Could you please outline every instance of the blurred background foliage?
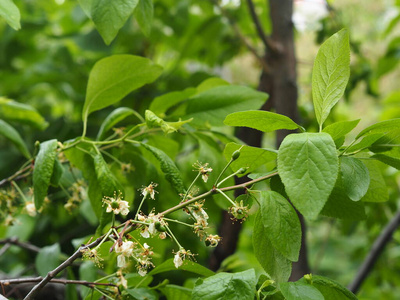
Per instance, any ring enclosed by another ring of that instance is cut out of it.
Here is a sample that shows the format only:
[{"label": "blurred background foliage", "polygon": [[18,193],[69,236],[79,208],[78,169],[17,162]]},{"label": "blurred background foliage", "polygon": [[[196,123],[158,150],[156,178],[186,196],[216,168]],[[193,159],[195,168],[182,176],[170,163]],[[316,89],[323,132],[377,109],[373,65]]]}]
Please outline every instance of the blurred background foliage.
[{"label": "blurred background foliage", "polygon": [[[165,69],[158,81],[130,94],[116,106],[126,106],[143,113],[154,98],[169,92],[195,87],[208,78],[219,76],[230,83],[257,87],[261,66],[245,46],[235,27],[239,28],[241,36],[258,46],[262,46],[255,32],[245,1],[235,0],[218,1],[218,8],[212,0],[155,0],[150,35],[144,36],[135,18],[130,18],[109,46],[105,45],[101,37],[76,0],[15,0],[21,12],[21,30],[15,31],[0,19],[0,96],[33,106],[51,126],[41,130],[18,122],[12,123],[33,151],[35,140],[43,141],[53,138],[63,141],[79,136],[82,131],[81,113],[84,101],[88,74],[96,61],[111,54],[132,54],[148,57]],[[352,53],[352,72],[345,99],[338,104],[326,125],[336,121],[361,118],[360,129],[379,120],[400,117],[400,92],[398,84],[400,53],[400,1],[344,0],[331,0],[322,20],[306,25],[307,16],[301,19],[303,1],[295,1],[297,16],[296,46],[298,63],[299,102],[303,126],[309,130],[317,127],[313,114],[311,98],[311,72],[314,58],[320,43],[344,26],[350,29]],[[389,168],[384,171],[389,193],[388,202],[367,204],[367,220],[360,223],[322,218],[308,224],[309,258],[312,272],[332,278],[345,285],[353,279],[357,269],[369,251],[374,240],[399,208],[399,174],[395,169]],[[36,218],[25,215],[20,217],[21,225],[0,228],[0,237],[15,236],[41,247],[59,242],[63,253],[71,253],[73,246],[70,239],[84,237],[94,231],[95,227],[85,206],[69,215],[64,209],[65,197],[58,192],[52,196],[52,204],[47,207],[50,214]],[[193,176],[191,164],[197,160],[207,162],[218,171],[225,164],[222,157],[223,143],[230,141],[221,134],[214,135],[197,133],[191,137],[168,137],[158,136],[152,141],[177,161],[188,184]],[[400,294],[400,232],[397,231],[359,293],[359,299],[397,299]],[[238,251],[223,263],[222,269],[229,271],[243,270],[253,266],[262,272],[253,254],[251,239],[252,217],[241,231]],[[14,277],[31,272],[35,255],[14,247],[9,255],[0,257],[1,272]],[[134,162],[136,170],[123,179],[129,183],[134,182],[130,192],[133,199],[137,189],[151,181],[162,182],[148,156]],[[21,154],[0,137],[0,178],[7,178],[23,164]],[[207,266],[207,250],[181,227],[176,227],[176,232],[195,253],[198,262]],[[103,120],[114,108],[108,108],[90,116],[89,121],[88,136],[95,136]],[[268,10],[264,0],[255,0],[256,9],[267,33],[270,27]],[[152,246],[159,252],[158,263],[171,256],[171,246],[164,242],[154,240]],[[179,271],[160,276],[158,283],[167,277],[170,281],[190,286],[194,283]],[[219,208],[210,201],[207,205],[212,225],[216,231],[220,219]],[[153,205],[167,209],[169,193],[160,186],[159,200]],[[273,134],[264,136],[264,145],[273,145]],[[125,176],[114,164],[111,169],[121,178]],[[219,132],[228,133],[230,129],[218,128]],[[129,151],[138,151],[128,148],[126,156],[129,161]]]}]

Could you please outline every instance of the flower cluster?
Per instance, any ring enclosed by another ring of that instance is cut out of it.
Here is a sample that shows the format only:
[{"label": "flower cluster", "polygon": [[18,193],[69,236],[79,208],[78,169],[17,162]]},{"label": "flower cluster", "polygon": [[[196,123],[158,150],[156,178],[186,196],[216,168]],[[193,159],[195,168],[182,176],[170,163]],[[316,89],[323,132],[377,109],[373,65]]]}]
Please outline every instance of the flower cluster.
[{"label": "flower cluster", "polygon": [[154,267],[153,263],[151,261],[152,255],[154,254],[147,242],[142,245],[135,243],[131,241],[126,241],[119,243],[118,241],[114,249],[117,254],[119,254],[117,258],[117,266],[120,268],[126,268],[128,265],[128,260],[131,256],[138,264],[136,265],[139,275],[144,276],[147,274],[148,269]]},{"label": "flower cluster", "polygon": [[140,215],[138,215],[138,220],[144,223],[146,223],[146,225],[143,224],[141,227],[141,233],[140,231],[141,236],[145,238],[149,238],[157,234],[158,233],[160,234],[159,238],[164,239],[166,236],[166,232],[165,234],[167,224],[159,215],[155,215],[152,211],[148,216]]},{"label": "flower cluster", "polygon": [[117,197],[116,192],[114,192],[114,197],[109,197],[105,196],[102,201],[103,201],[103,205],[106,204],[107,206],[106,212],[108,213],[112,212],[116,215],[119,214],[123,215],[127,215],[129,212],[129,205],[127,201],[122,200],[122,196],[121,198],[122,193],[120,191]]},{"label": "flower cluster", "polygon": [[206,246],[215,247],[217,246],[219,242],[222,238],[220,236],[216,235],[208,235],[205,240],[205,242]]},{"label": "flower cluster", "polygon": [[96,266],[100,268],[103,267],[102,262],[104,259],[100,257],[99,253],[97,252],[96,248],[92,249],[88,248],[84,248],[81,252],[84,259],[92,260]]},{"label": "flower cluster", "polygon": [[249,210],[248,206],[244,206],[243,201],[240,201],[240,203],[234,203],[237,204],[229,208],[229,212],[233,217],[232,219],[235,221],[239,220],[244,221],[246,220],[248,216]]},{"label": "flower cluster", "polygon": [[73,184],[69,189],[71,193],[71,197],[68,200],[64,207],[68,212],[70,212],[78,206],[86,196],[86,188],[85,190],[86,185],[84,181],[80,179],[77,182],[73,183]]},{"label": "flower cluster", "polygon": [[190,205],[187,207],[186,212],[191,215],[194,220],[196,221],[194,224],[194,232],[201,238],[199,239],[203,239],[205,235],[206,235],[205,230],[208,226],[208,221],[207,221],[209,217],[205,210],[203,209],[204,201],[205,200],[203,200]]},{"label": "flower cluster", "polygon": [[207,165],[209,164],[207,163],[203,164],[197,161],[193,166],[196,169],[193,171],[198,171],[201,175],[204,182],[206,182],[208,181],[209,173],[213,171],[213,169]]},{"label": "flower cluster", "polygon": [[144,198],[147,198],[147,196],[150,196],[151,199],[155,200],[155,193],[157,193],[157,191],[153,188],[157,187],[158,184],[152,182],[149,186],[145,187],[143,187],[140,189],[139,190]]},{"label": "flower cluster", "polygon": [[180,268],[178,267],[182,266],[183,262],[185,259],[189,259],[194,260],[194,254],[192,254],[190,250],[185,250],[184,248],[180,248],[178,252],[175,253],[174,259],[173,261],[176,268]]}]

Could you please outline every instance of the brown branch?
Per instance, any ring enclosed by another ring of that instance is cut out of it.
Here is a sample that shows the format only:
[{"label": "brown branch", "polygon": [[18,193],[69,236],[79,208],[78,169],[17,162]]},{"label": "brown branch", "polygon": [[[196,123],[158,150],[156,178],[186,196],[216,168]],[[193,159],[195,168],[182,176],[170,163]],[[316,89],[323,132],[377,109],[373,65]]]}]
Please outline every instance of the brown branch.
[{"label": "brown branch", "polygon": [[[19,238],[12,237],[14,238],[9,238],[1,240],[0,241],[0,245],[6,245],[5,247],[8,245],[15,245],[28,250],[35,252],[38,252],[42,249],[30,243],[26,242],[22,242],[17,239]],[[3,248],[4,250],[4,247]]]},{"label": "brown branch", "polygon": [[268,73],[270,68],[269,67],[265,60],[257,51],[246,38],[242,33],[239,28],[235,22],[229,15],[226,10],[222,7],[220,5],[217,0],[212,0],[215,6],[219,9],[221,13],[229,22],[233,30],[237,36],[243,44],[254,56],[259,62],[261,65],[264,71]]},{"label": "brown branch", "polygon": [[[108,286],[117,287],[117,285],[109,283],[103,283],[91,282],[79,280],[57,279],[54,278],[49,281],[51,283],[57,283],[66,285],[69,284],[74,284],[83,285],[88,287],[92,287],[97,285],[100,286]],[[44,278],[40,276],[39,277],[31,278],[24,278],[10,279],[0,280],[0,285],[6,286],[14,284],[31,283],[41,282]]]},{"label": "brown branch", "polygon": [[399,210],[375,241],[369,253],[363,263],[359,269],[355,278],[352,283],[347,287],[351,292],[356,293],[358,292],[362,284],[368,275],[371,271],[375,263],[383,251],[387,243],[391,240],[392,236],[395,231],[400,225],[400,210]]},{"label": "brown branch", "polygon": [[33,288],[24,299],[24,300],[28,300],[36,298],[35,297],[45,285],[49,282],[58,274],[73,263],[75,260],[82,256],[82,251],[89,248],[89,249],[94,247],[98,245],[102,240],[105,236],[103,235],[90,244],[81,246],[78,250],[60,265],[58,267],[51,271],[36,285]]},{"label": "brown branch", "polygon": [[247,3],[250,13],[252,19],[259,37],[267,49],[273,52],[280,52],[282,48],[273,41],[272,41],[270,37],[266,35],[261,23],[255,10],[254,4],[252,0],[247,0]]},{"label": "brown branch", "polygon": [[[0,187],[1,187],[14,180],[15,181],[28,177],[31,173],[32,169],[32,164],[29,164],[29,165],[18,171],[16,173],[9,177],[1,180],[0,183]],[[27,172],[28,171],[30,172]],[[25,173],[26,172],[28,173]],[[23,174],[24,173],[26,174]]]}]

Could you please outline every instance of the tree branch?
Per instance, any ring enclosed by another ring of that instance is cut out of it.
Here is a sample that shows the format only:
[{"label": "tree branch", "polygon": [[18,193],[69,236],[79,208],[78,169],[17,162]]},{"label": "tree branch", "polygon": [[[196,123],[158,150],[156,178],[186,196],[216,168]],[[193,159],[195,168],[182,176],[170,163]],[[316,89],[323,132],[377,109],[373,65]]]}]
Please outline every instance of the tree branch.
[{"label": "tree branch", "polygon": [[220,6],[217,0],[212,0],[215,6],[219,9],[221,13],[229,22],[232,28],[237,36],[242,42],[246,48],[250,51],[259,62],[265,72],[269,72],[269,67],[265,60],[262,56],[260,56],[256,49],[250,43],[242,33],[239,28],[235,22],[229,15],[224,8]]},{"label": "tree branch", "polygon": [[[29,164],[29,165],[18,171],[16,173],[9,177],[1,180],[0,183],[0,187],[1,187],[14,180],[14,182],[27,177],[30,175],[33,168],[32,169],[32,164]],[[26,172],[28,173],[25,173]],[[26,174],[23,174],[24,173]]]},{"label": "tree branch", "polygon": [[[54,278],[49,281],[51,283],[57,283],[66,285],[67,284],[76,284],[83,285],[88,287],[92,287],[97,285],[100,286],[108,286],[117,287],[117,285],[110,283],[103,283],[91,282],[79,280],[57,279]],[[10,279],[0,280],[0,285],[6,286],[14,284],[30,283],[41,282],[44,278],[40,276],[39,277],[31,278],[24,278]]]},{"label": "tree branch", "polygon": [[58,274],[73,263],[76,259],[82,256],[82,250],[89,248],[92,248],[98,245],[102,240],[104,236],[101,236],[91,243],[90,244],[81,246],[78,250],[65,261],[60,265],[52,271],[51,271],[36,285],[33,288],[24,299],[24,300],[28,300],[33,299],[48,282],[49,282]]},{"label": "tree branch", "polygon": [[280,47],[275,43],[266,35],[261,23],[255,10],[254,4],[252,0],[247,0],[247,4],[250,12],[251,17],[255,26],[257,32],[261,40],[267,49],[274,52],[278,52],[281,51],[281,47]]},{"label": "tree branch", "polygon": [[0,245],[6,245],[1,249],[3,249],[8,245],[15,245],[28,250],[35,252],[38,252],[42,249],[30,243],[26,242],[22,242],[17,239],[19,238],[12,237],[14,238],[9,238],[1,240],[0,241]]},{"label": "tree branch", "polygon": [[400,225],[400,210],[399,210],[375,241],[368,255],[359,269],[357,274],[355,278],[352,283],[347,288],[354,293],[358,292],[362,284],[372,269],[375,263],[383,251],[387,243],[391,240],[392,236],[395,231]]}]

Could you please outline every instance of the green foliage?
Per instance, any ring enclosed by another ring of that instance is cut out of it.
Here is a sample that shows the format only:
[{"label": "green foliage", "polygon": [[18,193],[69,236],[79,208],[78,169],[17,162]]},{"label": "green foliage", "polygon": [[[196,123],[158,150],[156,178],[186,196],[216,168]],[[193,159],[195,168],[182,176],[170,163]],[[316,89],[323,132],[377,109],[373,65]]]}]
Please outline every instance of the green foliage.
[{"label": "green foliage", "polygon": [[335,145],[330,135],[326,133],[304,133],[300,134],[293,134],[286,137],[279,148],[278,157],[278,170],[287,193],[295,207],[305,216],[311,218],[315,218],[324,206],[334,186],[338,173],[339,164]]},{"label": "green foliage", "polygon": [[139,2],[134,12],[135,14],[136,19],[144,35],[148,37],[150,36],[153,17],[154,12],[153,1],[154,0],[139,0]]},{"label": "green foliage", "polygon": [[31,156],[27,147],[24,141],[21,137],[19,133],[10,125],[4,121],[0,119],[0,134],[12,142],[18,149],[26,158],[30,158]]},{"label": "green foliage", "polygon": [[324,297],[318,289],[313,286],[306,283],[300,282],[285,282],[287,283],[282,283],[280,284],[280,288],[282,293],[285,297],[285,299],[290,300],[302,299],[307,300],[322,300],[326,299]]},{"label": "green foliage", "polygon": [[61,252],[60,245],[58,244],[52,244],[54,245],[47,246],[42,248],[36,257],[35,261],[35,265],[37,269],[40,276],[46,276],[48,272],[49,272],[55,269],[60,264],[61,260]]},{"label": "green foliage", "polygon": [[20,21],[20,12],[18,8],[14,3],[12,0],[3,0],[0,4],[0,14],[13,29],[18,30],[21,28]]},{"label": "green foliage", "polygon": [[40,149],[35,160],[35,165],[33,173],[34,200],[37,211],[41,208],[44,200],[47,194],[48,187],[49,187],[53,172],[56,158],[57,150],[57,139],[47,141],[40,143]]},{"label": "green foliage", "polygon": [[254,270],[251,269],[246,271],[235,273],[226,273],[222,272],[205,279],[200,279],[197,281],[192,293],[192,300],[208,299],[212,300],[221,299],[249,300],[254,298],[256,279]]},{"label": "green foliage", "polygon": [[343,29],[328,39],[320,48],[314,63],[312,79],[312,93],[314,106],[317,120],[319,124],[320,128],[328,116],[332,108],[339,100],[343,96],[350,74],[350,59],[349,36],[348,31]]}]

